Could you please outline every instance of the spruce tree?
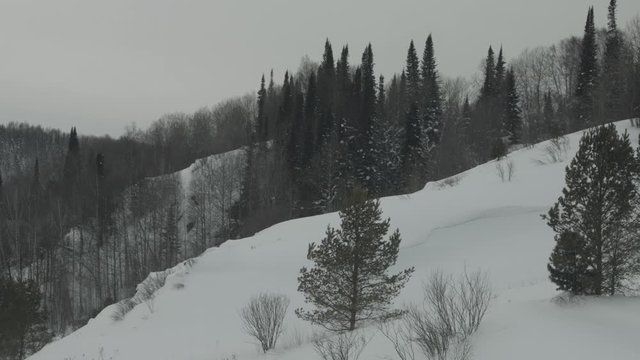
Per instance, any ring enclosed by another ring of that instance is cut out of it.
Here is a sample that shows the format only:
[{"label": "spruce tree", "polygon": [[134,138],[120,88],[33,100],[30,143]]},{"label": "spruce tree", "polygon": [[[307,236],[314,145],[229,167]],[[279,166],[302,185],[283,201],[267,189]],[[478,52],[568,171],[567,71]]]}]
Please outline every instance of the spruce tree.
[{"label": "spruce tree", "polygon": [[439,79],[435,57],[433,40],[431,35],[429,35],[425,45],[422,63],[422,74],[423,106],[424,126],[429,143],[434,145],[439,143],[442,129],[442,103]]},{"label": "spruce tree", "polygon": [[597,59],[597,49],[593,7],[591,7],[588,12],[582,43],[582,47],[579,72],[578,73],[577,87],[575,93],[574,117],[572,125],[572,130],[578,130],[595,124],[595,91],[597,87],[598,68]]},{"label": "spruce tree", "polygon": [[[318,121],[319,105],[319,100],[315,75],[312,73],[309,78],[307,86],[306,95],[304,98],[304,115],[299,119],[301,132],[293,136],[299,137],[297,141],[304,143],[297,151],[302,151],[302,161],[300,166],[306,166],[321,145],[324,131],[328,131],[331,125],[323,125]],[[297,103],[302,104],[302,93]],[[320,130],[324,126],[328,128]]]},{"label": "spruce tree", "polygon": [[316,146],[318,146],[327,135],[333,125],[334,105],[336,94],[336,70],[331,43],[327,39],[325,43],[325,47],[322,61],[318,69],[317,84],[317,101],[318,105],[317,122],[317,135]]},{"label": "spruce tree", "polygon": [[389,274],[389,268],[396,263],[401,239],[398,229],[386,240],[391,220],[383,220],[379,200],[366,200],[365,192],[359,192],[353,198],[352,203],[340,212],[341,229],[328,228],[325,237],[318,246],[314,242],[309,246],[308,259],[314,262],[313,268],[302,267],[300,275],[298,290],[304,293],[306,302],[316,306],[313,310],[297,309],[296,314],[303,319],[335,332],[352,331],[364,324],[385,319],[399,315],[399,311],[389,309],[391,304],[409,279],[414,269],[410,268],[394,274]]},{"label": "spruce tree", "polygon": [[375,115],[376,105],[376,83],[374,69],[374,62],[371,44],[369,44],[365,49],[362,56],[361,74],[362,78],[361,84],[362,88],[361,97],[362,95],[361,125],[360,129],[365,133],[370,131],[372,122]]},{"label": "spruce tree", "polygon": [[421,88],[420,65],[415,46],[413,40],[411,40],[407,55],[405,71],[406,75],[406,89],[407,103],[406,105],[410,107],[412,103],[419,103]]},{"label": "spruce tree", "polygon": [[612,295],[624,288],[625,283],[629,278],[638,274],[639,247],[636,237],[627,231],[635,216],[633,206],[637,198],[634,181],[637,176],[636,160],[627,133],[619,136],[614,125],[606,125],[587,131],[580,141],[579,150],[567,169],[565,180],[566,184],[558,201],[550,210],[546,217],[548,224],[556,234],[555,238],[557,242],[548,267],[552,279],[560,289],[576,294],[599,295],[607,293]]},{"label": "spruce tree", "polygon": [[504,108],[503,123],[505,134],[508,138],[509,142],[512,145],[522,143],[522,113],[519,102],[519,96],[517,91],[515,75],[513,69],[506,72],[505,87],[505,103]]},{"label": "spruce tree", "polygon": [[484,81],[483,85],[481,89],[481,97],[485,99],[491,98],[492,96],[496,95],[496,74],[495,55],[493,50],[490,45],[487,55],[484,68]]},{"label": "spruce tree", "polygon": [[604,98],[604,109],[601,120],[608,122],[622,119],[626,115],[624,111],[623,104],[626,83],[624,78],[623,69],[623,42],[622,35],[618,29],[616,18],[617,4],[616,0],[610,0],[608,15],[608,25],[604,56],[604,65],[601,84]]},{"label": "spruce tree", "polygon": [[501,46],[496,64],[495,76],[496,92],[501,93],[504,85],[506,85],[505,82],[507,74],[506,71],[506,62],[504,58],[503,52],[503,48]]},{"label": "spruce tree", "polygon": [[372,142],[373,123],[376,111],[376,84],[374,70],[373,52],[370,43],[366,48],[362,55],[361,74],[360,108],[358,113],[359,119],[357,127],[357,157],[354,164],[358,182],[369,190],[373,188],[375,165],[373,155],[373,148],[377,145]]},{"label": "spruce tree", "polygon": [[268,121],[267,121],[265,105],[266,105],[267,91],[265,87],[265,80],[264,73],[261,80],[260,89],[258,92],[257,103],[257,109],[258,113],[256,121],[257,135],[257,141],[266,141],[268,136]]},{"label": "spruce tree", "polygon": [[427,159],[427,155],[424,142],[423,135],[424,134],[418,112],[418,107],[417,103],[412,103],[406,115],[405,121],[404,142],[401,151],[402,166],[404,174],[405,183],[407,191],[415,191],[421,186],[425,178]]},{"label": "spruce tree", "polygon": [[[344,46],[341,51],[340,59],[336,62],[336,88],[335,95],[336,115],[338,119],[344,118],[347,114],[347,109],[349,100],[351,93],[351,82],[348,46]],[[339,134],[342,134],[342,129],[340,129]]]},{"label": "spruce tree", "polygon": [[400,150],[400,144],[401,134],[400,129],[387,115],[386,106],[386,95],[384,83],[384,77],[381,75],[379,79],[378,88],[378,98],[376,114],[372,129],[371,144],[373,145],[370,150],[371,152],[372,164],[374,168],[373,175],[371,194],[376,197],[383,196],[392,193],[397,187],[398,170],[401,163]]}]

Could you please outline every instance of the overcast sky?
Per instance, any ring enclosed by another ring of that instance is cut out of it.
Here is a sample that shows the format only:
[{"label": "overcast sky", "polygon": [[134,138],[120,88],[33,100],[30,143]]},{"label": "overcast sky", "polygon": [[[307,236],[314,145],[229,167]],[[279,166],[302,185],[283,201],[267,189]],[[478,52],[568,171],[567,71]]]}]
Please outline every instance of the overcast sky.
[{"label": "overcast sky", "polygon": [[[581,35],[588,5],[596,6],[596,20],[599,26],[605,26],[608,0],[356,0],[268,0],[244,1],[240,0],[190,1],[151,0],[57,1],[0,0],[0,122],[21,121],[67,130],[77,125],[79,133],[120,136],[128,123],[136,122],[141,128],[168,112],[191,112],[229,97],[255,90],[261,74],[273,67],[279,82],[286,68],[296,70],[302,56],[308,54],[314,61],[321,57],[325,37],[330,39],[336,52],[345,44],[349,44],[353,63],[357,62],[367,42],[372,42],[377,72],[388,75],[401,69],[410,39],[415,39],[420,52],[428,34],[433,33],[440,70],[447,76],[474,74],[489,44],[504,45],[507,56],[516,56],[523,48],[551,44],[568,35]],[[619,22],[623,24],[640,11],[640,0],[619,0]]]}]

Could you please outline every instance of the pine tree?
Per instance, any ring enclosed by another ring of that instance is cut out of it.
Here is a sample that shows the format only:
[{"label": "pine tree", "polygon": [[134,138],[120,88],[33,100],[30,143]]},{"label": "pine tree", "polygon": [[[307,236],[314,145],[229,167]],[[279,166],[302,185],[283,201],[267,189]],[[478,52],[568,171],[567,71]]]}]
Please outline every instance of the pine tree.
[{"label": "pine tree", "polygon": [[582,43],[582,48],[579,73],[578,74],[577,87],[575,93],[575,101],[574,120],[572,126],[572,130],[578,130],[595,124],[594,113],[595,115],[595,91],[597,87],[598,68],[597,59],[597,49],[593,7],[591,7],[588,12]]},{"label": "pine tree", "polygon": [[578,294],[599,295],[607,293],[612,295],[624,288],[625,281],[637,274],[640,249],[634,235],[627,232],[629,222],[635,222],[633,205],[637,197],[634,181],[637,175],[636,161],[627,133],[619,136],[614,125],[606,125],[587,131],[581,140],[578,152],[566,170],[566,185],[561,196],[546,217],[548,224],[556,233],[556,246],[548,267],[553,281],[562,289]]},{"label": "pine tree", "polygon": [[366,200],[366,195],[362,192],[355,196],[352,204],[340,212],[341,229],[328,228],[325,237],[318,246],[314,242],[309,246],[308,259],[314,262],[314,268],[303,267],[300,274],[298,290],[304,293],[306,302],[315,305],[315,310],[296,309],[297,315],[303,319],[322,326],[331,331],[352,331],[366,323],[385,319],[399,315],[398,311],[389,309],[393,301],[407,282],[415,269],[410,268],[395,274],[389,274],[389,268],[396,263],[401,238],[398,229],[388,239],[384,238],[389,231],[390,219],[382,220],[379,200]]},{"label": "pine tree", "polygon": [[422,63],[422,74],[423,104],[424,127],[429,143],[435,145],[439,143],[442,129],[442,103],[439,79],[435,57],[433,40],[431,35],[429,35],[425,45]]},{"label": "pine tree", "polygon": [[522,114],[519,102],[519,96],[517,91],[515,75],[513,69],[506,72],[505,87],[505,104],[503,117],[504,121],[503,125],[504,127],[505,133],[511,145],[522,143]]},{"label": "pine tree", "polygon": [[556,235],[557,241],[549,260],[547,267],[550,275],[550,280],[558,286],[558,290],[567,291],[573,294],[584,294],[587,286],[593,282],[594,276],[593,271],[589,269],[587,262],[585,260],[587,256],[582,245],[585,241],[578,234],[571,232],[563,232]]},{"label": "pine tree", "polygon": [[622,36],[617,27],[616,16],[617,4],[616,0],[610,0],[608,16],[608,25],[605,48],[604,59],[604,65],[601,84],[604,98],[604,112],[601,119],[608,122],[623,119],[625,115],[623,107],[623,99],[626,91],[625,84],[626,84],[623,73],[623,61],[622,57],[623,43]]}]

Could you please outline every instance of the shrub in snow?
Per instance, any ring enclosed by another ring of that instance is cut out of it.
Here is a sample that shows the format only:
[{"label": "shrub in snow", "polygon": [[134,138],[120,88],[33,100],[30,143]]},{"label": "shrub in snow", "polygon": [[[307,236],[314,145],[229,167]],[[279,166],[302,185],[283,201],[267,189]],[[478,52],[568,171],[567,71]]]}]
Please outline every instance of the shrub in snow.
[{"label": "shrub in snow", "polygon": [[569,146],[569,142],[568,138],[564,137],[558,137],[550,140],[549,144],[544,147],[543,151],[543,155],[542,159],[538,160],[538,163],[542,165],[556,163],[564,161],[566,157],[568,150]]},{"label": "shrub in snow", "polygon": [[396,353],[401,360],[414,360],[416,356],[415,347],[415,334],[414,336],[412,325],[406,313],[400,318],[401,319],[385,321],[378,324],[378,329],[382,335],[386,337],[392,344]]},{"label": "shrub in snow", "polygon": [[264,353],[274,348],[279,337],[284,330],[283,325],[284,320],[289,304],[289,299],[283,295],[271,294],[263,293],[251,299],[247,305],[240,311],[240,315],[245,332],[259,341],[262,349]]},{"label": "shrub in snow", "polygon": [[509,182],[512,180],[515,173],[515,163],[510,159],[508,160],[500,160],[496,162],[496,173],[502,182]]},{"label": "shrub in snow", "polygon": [[356,331],[337,334],[337,335],[324,337],[314,340],[313,345],[316,352],[323,360],[357,360],[368,343],[367,339],[364,334],[362,334]]},{"label": "shrub in snow", "polygon": [[420,305],[413,305],[409,307],[403,317],[392,324],[383,324],[379,326],[383,335],[392,342],[395,350],[401,360],[413,360],[415,356],[415,347],[419,348],[428,359],[445,360],[455,359],[460,360],[468,359],[471,351],[469,338],[478,328],[487,310],[492,297],[492,293],[486,276],[479,272],[470,274],[466,273],[457,281],[440,273],[435,273],[424,287],[424,302]]}]

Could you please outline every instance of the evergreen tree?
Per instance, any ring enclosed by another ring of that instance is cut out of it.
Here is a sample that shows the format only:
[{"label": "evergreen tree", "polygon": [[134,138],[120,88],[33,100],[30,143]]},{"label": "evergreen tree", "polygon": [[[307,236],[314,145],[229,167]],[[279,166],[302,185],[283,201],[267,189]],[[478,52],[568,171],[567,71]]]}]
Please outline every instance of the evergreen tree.
[{"label": "evergreen tree", "polygon": [[410,268],[395,274],[389,274],[389,268],[396,263],[401,238],[398,229],[388,239],[384,238],[389,231],[390,219],[382,220],[379,201],[367,200],[365,193],[359,193],[351,205],[340,212],[341,229],[328,228],[325,237],[319,245],[312,243],[309,248],[308,259],[314,262],[314,267],[310,269],[303,267],[300,274],[298,290],[304,293],[306,301],[314,305],[315,309],[311,310],[297,309],[296,314],[303,319],[322,326],[331,331],[353,331],[364,323],[382,320],[399,315],[398,311],[390,310],[390,305],[409,279],[414,269]]},{"label": "evergreen tree", "polygon": [[599,295],[606,293],[614,294],[624,288],[625,281],[637,274],[638,268],[639,250],[637,238],[632,234],[628,233],[629,223],[635,221],[633,205],[637,197],[634,181],[637,175],[636,162],[627,134],[619,136],[614,125],[606,125],[587,131],[581,140],[578,152],[566,170],[566,186],[557,202],[550,210],[546,218],[550,227],[556,232],[556,248],[550,259],[549,268],[551,279],[562,289],[578,294]]},{"label": "evergreen tree", "polygon": [[41,295],[37,285],[34,281],[17,282],[11,279],[0,276],[0,359],[23,359],[42,348],[51,338],[45,326],[46,312],[41,309]]},{"label": "evergreen tree", "polygon": [[290,130],[293,120],[294,93],[293,78],[289,76],[288,70],[284,78],[282,89],[282,101],[279,108],[278,115],[278,119],[276,123],[276,145],[280,147],[284,145]]},{"label": "evergreen tree", "polygon": [[356,125],[356,156],[354,159],[354,163],[357,179],[360,185],[365,187],[370,190],[373,186],[375,166],[372,151],[375,146],[371,141],[372,137],[373,123],[376,113],[376,83],[375,79],[373,55],[370,43],[362,54],[362,63],[359,74],[360,78],[359,109],[355,109],[354,116],[357,116],[358,121]]},{"label": "evergreen tree", "polygon": [[472,118],[473,114],[471,104],[468,96],[466,96],[462,107],[461,118],[460,123],[458,128],[460,132],[461,144],[459,145],[465,148],[462,150],[465,154],[465,160],[467,160],[469,164],[475,163],[473,155],[474,150],[473,145],[476,138],[473,133],[474,129],[472,122]]},{"label": "evergreen tree", "polygon": [[265,87],[265,78],[263,74],[261,81],[260,89],[258,92],[257,105],[257,109],[258,113],[256,122],[257,132],[257,141],[266,141],[268,137],[268,122],[265,108],[267,96],[267,91]]},{"label": "evergreen tree", "polygon": [[377,96],[376,109],[376,116],[380,118],[386,118],[386,108],[385,108],[387,100],[386,96],[385,83],[385,79],[383,75],[379,75],[378,86]]},{"label": "evergreen tree", "polygon": [[401,164],[400,147],[401,132],[398,126],[392,123],[386,114],[385,105],[386,102],[385,97],[384,78],[381,74],[379,82],[377,110],[372,129],[370,156],[374,167],[371,194],[376,197],[387,195],[394,192],[397,188],[397,182],[399,166]]},{"label": "evergreen tree", "polygon": [[[286,156],[289,169],[296,171],[302,170],[310,159],[313,154],[316,134],[312,125],[315,121],[315,105],[312,105],[313,101],[308,102],[311,113],[307,117],[306,109],[306,105],[303,94],[300,92],[296,91],[294,96],[292,114],[292,122],[288,136],[287,151]],[[308,84],[311,88],[315,89],[315,75],[311,73]]]},{"label": "evergreen tree", "polygon": [[515,75],[513,69],[506,72],[505,89],[505,99],[504,116],[503,114],[505,135],[508,136],[508,140],[511,145],[522,143],[522,114],[519,102],[519,96],[517,91]]},{"label": "evergreen tree", "polygon": [[631,108],[632,106],[632,116],[640,119],[640,46],[637,51],[633,75],[634,74],[633,84],[632,101]]},{"label": "evergreen tree", "polygon": [[413,102],[418,103],[420,98],[421,79],[420,76],[420,65],[415,46],[413,41],[411,40],[407,55],[405,72],[406,74],[406,93],[407,101],[406,105],[410,107]]},{"label": "evergreen tree", "polygon": [[495,76],[495,81],[496,91],[498,94],[502,93],[502,90],[505,85],[506,75],[506,62],[504,58],[503,52],[503,48],[501,46],[499,53],[496,65]]},{"label": "evergreen tree", "polygon": [[604,98],[604,111],[602,120],[607,121],[612,121],[624,119],[625,114],[623,105],[624,95],[626,91],[623,70],[623,44],[622,35],[617,27],[616,16],[617,4],[616,0],[610,0],[608,16],[608,25],[604,56],[604,64],[602,80],[602,90]]},{"label": "evergreen tree", "polygon": [[322,62],[318,70],[317,85],[318,121],[316,146],[319,146],[321,139],[327,135],[334,123],[334,102],[336,94],[336,71],[331,43],[327,39],[325,43],[325,48]]},{"label": "evergreen tree", "polygon": [[422,185],[425,178],[427,158],[423,136],[424,134],[419,117],[417,103],[412,103],[406,115],[405,123],[404,140],[401,153],[403,169],[406,187],[407,191],[416,190]]},{"label": "evergreen tree", "polygon": [[495,53],[490,45],[488,52],[486,60],[484,69],[485,73],[483,85],[481,89],[481,97],[485,99],[491,98],[495,95],[497,91],[496,86],[497,86],[496,77]]},{"label": "evergreen tree", "polygon": [[334,124],[341,124],[338,129],[338,133],[339,141],[344,141],[347,135],[346,126],[346,118],[349,114],[349,106],[351,98],[352,88],[349,60],[349,53],[348,46],[344,46],[341,52],[340,58],[336,64],[336,91],[335,110],[336,116],[334,120]]},{"label": "evergreen tree", "polygon": [[495,158],[497,154],[504,155],[503,149],[505,148],[504,144],[502,140],[504,129],[504,97],[500,97],[496,76],[496,67],[495,54],[491,46],[489,48],[484,67],[484,80],[473,116],[470,134],[473,134],[473,148],[479,161],[483,161],[489,158]]},{"label": "evergreen tree", "polygon": [[424,129],[425,129],[427,138],[430,144],[438,144],[441,135],[442,127],[442,103],[439,79],[435,57],[433,40],[431,35],[429,35],[425,45],[422,63],[422,76],[423,102]]},{"label": "evergreen tree", "polygon": [[594,114],[595,110],[595,92],[597,85],[598,70],[597,57],[597,49],[593,7],[591,7],[588,12],[582,43],[582,49],[577,83],[577,87],[575,93],[575,112],[572,130],[582,129],[591,125],[595,124]]},{"label": "evergreen tree", "polygon": [[376,83],[375,79],[373,54],[371,44],[369,44],[363,53],[362,58],[361,75],[362,79],[361,84],[362,88],[361,93],[362,99],[361,106],[362,104],[361,112],[360,131],[364,134],[370,131],[372,122],[375,115],[376,105]]},{"label": "evergreen tree", "polygon": [[68,148],[63,171],[63,182],[67,194],[71,193],[71,189],[75,187],[79,181],[81,163],[80,162],[80,150],[79,141],[76,128],[72,126],[69,137]]},{"label": "evergreen tree", "polygon": [[567,291],[573,294],[584,294],[587,286],[593,282],[594,275],[592,271],[585,260],[588,255],[582,245],[585,241],[578,234],[569,231],[556,234],[556,244],[551,255],[547,266],[550,276],[551,281],[558,285],[558,290]]},{"label": "evergreen tree", "polygon": [[[300,120],[305,122],[300,126],[302,130],[300,134],[294,135],[301,138],[297,139],[302,140],[304,144],[298,151],[301,151],[303,157],[300,166],[306,166],[322,142],[324,132],[331,128],[330,124],[323,125],[318,122],[319,100],[317,93],[316,79],[314,74],[312,73],[309,78],[307,86],[306,96],[304,99],[304,113]],[[299,98],[297,104],[302,104],[302,93]],[[326,129],[321,128],[326,127]]]}]

